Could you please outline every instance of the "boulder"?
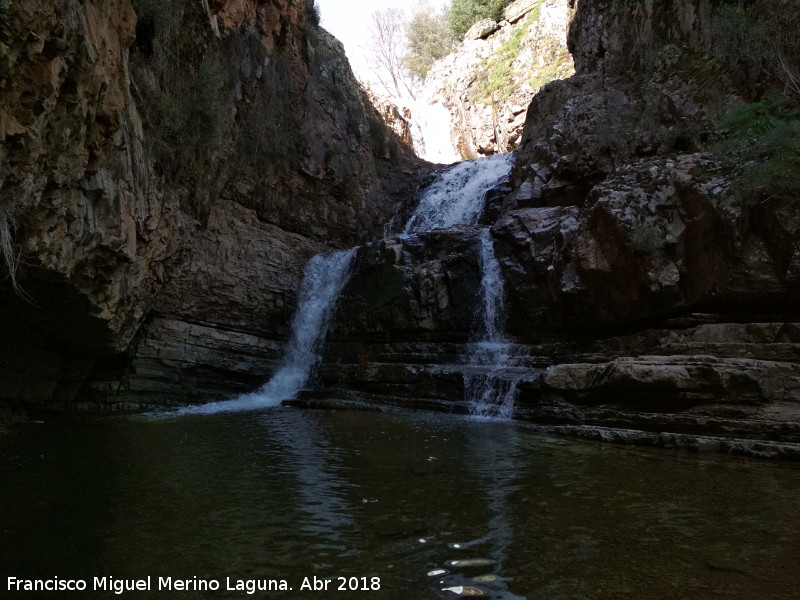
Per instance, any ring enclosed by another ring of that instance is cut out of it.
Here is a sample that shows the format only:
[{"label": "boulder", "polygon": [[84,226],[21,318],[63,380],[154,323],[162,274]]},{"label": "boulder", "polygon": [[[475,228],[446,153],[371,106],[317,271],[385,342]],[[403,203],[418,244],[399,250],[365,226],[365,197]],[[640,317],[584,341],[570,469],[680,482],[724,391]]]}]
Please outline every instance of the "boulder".
[{"label": "boulder", "polygon": [[543,4],[542,0],[515,0],[508,5],[504,10],[504,19],[510,23],[515,23],[535,8],[539,7]]},{"label": "boulder", "polygon": [[500,29],[498,23],[491,19],[481,19],[469,28],[464,37],[465,40],[476,40],[483,39],[494,33]]}]

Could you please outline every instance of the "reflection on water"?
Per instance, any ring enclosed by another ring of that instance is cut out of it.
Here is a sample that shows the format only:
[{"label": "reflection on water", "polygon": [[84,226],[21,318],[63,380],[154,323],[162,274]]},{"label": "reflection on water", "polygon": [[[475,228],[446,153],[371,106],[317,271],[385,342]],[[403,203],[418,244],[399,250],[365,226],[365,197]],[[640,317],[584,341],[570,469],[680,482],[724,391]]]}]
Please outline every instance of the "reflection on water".
[{"label": "reflection on water", "polygon": [[347,532],[352,530],[353,506],[344,493],[355,487],[345,479],[342,466],[344,450],[332,444],[323,430],[307,414],[290,411],[280,411],[261,418],[270,429],[274,438],[280,445],[281,471],[293,492],[293,502],[304,515],[299,530],[316,537],[315,547],[328,547],[343,549],[341,543]]},{"label": "reflection on water", "polygon": [[[478,597],[501,599],[794,598],[800,586],[798,539],[800,532],[800,469],[795,465],[632,449],[542,437],[517,424],[436,416],[403,416],[271,409],[263,412],[156,420],[121,418],[64,421],[30,426],[16,445],[0,450],[0,567],[4,577],[142,578],[163,576],[218,579],[223,588],[216,592],[136,592],[138,598],[220,598],[271,597],[224,591],[226,578],[286,579],[293,588],[284,598],[358,597],[394,600]],[[299,589],[304,577],[333,578],[380,577],[379,591],[318,593]],[[86,593],[80,597],[105,599],[111,595]],[[71,597],[50,592],[48,598]]]},{"label": "reflection on water", "polygon": [[521,488],[515,483],[524,471],[524,467],[518,442],[518,432],[513,428],[502,428],[500,438],[490,426],[488,435],[477,436],[473,444],[469,445],[467,459],[464,464],[465,469],[472,472],[485,497],[487,521],[476,523],[482,536],[466,541],[449,543],[448,547],[456,558],[446,561],[443,569],[437,569],[432,572],[443,576],[436,577],[437,586],[441,597],[451,597],[453,593],[460,595],[476,595],[507,599],[521,598],[509,590],[503,574],[508,550],[513,541],[514,533],[512,524],[509,519],[513,512],[508,504],[509,495]]}]

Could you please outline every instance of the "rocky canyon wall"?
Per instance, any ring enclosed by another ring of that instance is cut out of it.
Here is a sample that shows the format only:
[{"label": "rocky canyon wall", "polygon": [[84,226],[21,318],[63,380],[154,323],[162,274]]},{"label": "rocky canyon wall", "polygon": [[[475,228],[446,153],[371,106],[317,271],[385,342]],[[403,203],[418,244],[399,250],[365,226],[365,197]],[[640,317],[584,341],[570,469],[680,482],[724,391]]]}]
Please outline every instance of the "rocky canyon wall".
[{"label": "rocky canyon wall", "polygon": [[351,74],[340,43],[315,24],[311,3],[276,0],[210,0],[204,3],[135,1],[2,2],[0,25],[0,236],[4,261],[0,305],[0,398],[48,406],[137,406],[205,399],[251,388],[269,376],[296,302],[295,295],[306,259],[322,249],[346,247],[380,235],[413,178],[403,170],[403,155],[387,158],[391,133],[374,127],[378,120]]},{"label": "rocky canyon wall", "polygon": [[[717,124],[724,113],[749,101],[735,69],[712,55],[714,6],[705,0],[633,3],[576,1],[570,25],[568,44],[575,61],[575,76],[546,85],[531,101],[509,189],[492,194],[486,215],[505,284],[509,362],[495,377],[518,386],[515,416],[531,420],[547,430],[654,445],[724,450],[762,456],[800,457],[800,262],[800,233],[796,209],[797,195],[789,191],[752,189],[742,184],[743,166],[714,149]],[[361,402],[468,412],[468,378],[475,370],[468,357],[468,343],[480,339],[480,263],[474,226],[387,240],[360,251],[353,280],[344,292],[341,313],[322,373],[323,391],[302,401],[314,404],[315,397],[358,398]],[[370,280],[381,281],[380,292],[365,283]]]},{"label": "rocky canyon wall", "polygon": [[462,43],[448,56],[436,62],[427,76],[420,95],[428,102],[442,104],[450,114],[452,143],[462,158],[468,159],[516,149],[520,144],[527,107],[536,92],[550,81],[567,77],[573,73],[572,59],[567,49],[566,38],[571,11],[568,0],[516,0],[506,8],[503,21],[497,22],[487,19],[477,22],[467,33]]}]

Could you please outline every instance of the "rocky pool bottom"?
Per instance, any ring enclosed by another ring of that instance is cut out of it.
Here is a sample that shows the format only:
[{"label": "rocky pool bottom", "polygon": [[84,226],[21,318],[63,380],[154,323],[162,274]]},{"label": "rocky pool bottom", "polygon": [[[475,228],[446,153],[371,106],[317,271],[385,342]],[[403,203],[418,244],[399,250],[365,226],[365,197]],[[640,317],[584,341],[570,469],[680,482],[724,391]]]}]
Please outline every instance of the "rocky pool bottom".
[{"label": "rocky pool bottom", "polygon": [[[800,586],[800,501],[800,465],[790,463],[609,445],[545,436],[524,424],[446,415],[317,411],[278,408],[252,412],[177,417],[62,417],[28,425],[0,450],[0,573],[23,579],[84,579],[87,592],[13,592],[15,598],[241,598],[245,597],[431,599],[478,595],[496,599],[794,598]],[[151,591],[91,592],[95,577],[129,581],[151,577]],[[160,577],[219,583],[219,591],[159,590]],[[266,592],[226,591],[227,586],[267,580],[282,581],[293,590]],[[365,585],[370,591],[337,591],[341,583]],[[330,579],[327,592],[300,588]]]}]

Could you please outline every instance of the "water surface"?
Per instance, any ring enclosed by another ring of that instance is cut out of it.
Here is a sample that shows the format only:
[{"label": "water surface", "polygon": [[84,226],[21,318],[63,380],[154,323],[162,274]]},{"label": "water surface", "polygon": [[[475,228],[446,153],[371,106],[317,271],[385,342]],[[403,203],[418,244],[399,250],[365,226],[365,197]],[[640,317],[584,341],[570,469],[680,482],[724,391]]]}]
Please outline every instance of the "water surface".
[{"label": "water surface", "polygon": [[[22,598],[243,598],[247,597],[424,599],[451,598],[470,592],[497,599],[726,598],[795,598],[800,585],[800,470],[796,465],[705,455],[651,451],[545,437],[519,424],[436,415],[385,415],[351,412],[318,412],[276,408],[257,412],[160,419],[122,417],[57,421],[30,426],[15,443],[0,450],[0,573],[5,577],[60,578],[126,578],[160,577],[214,579],[222,583],[220,592],[152,592],[3,595]],[[224,591],[226,579],[285,579],[293,591],[252,594]],[[335,592],[336,577],[381,578],[378,591]],[[304,577],[335,578],[327,592],[300,591]]]}]

